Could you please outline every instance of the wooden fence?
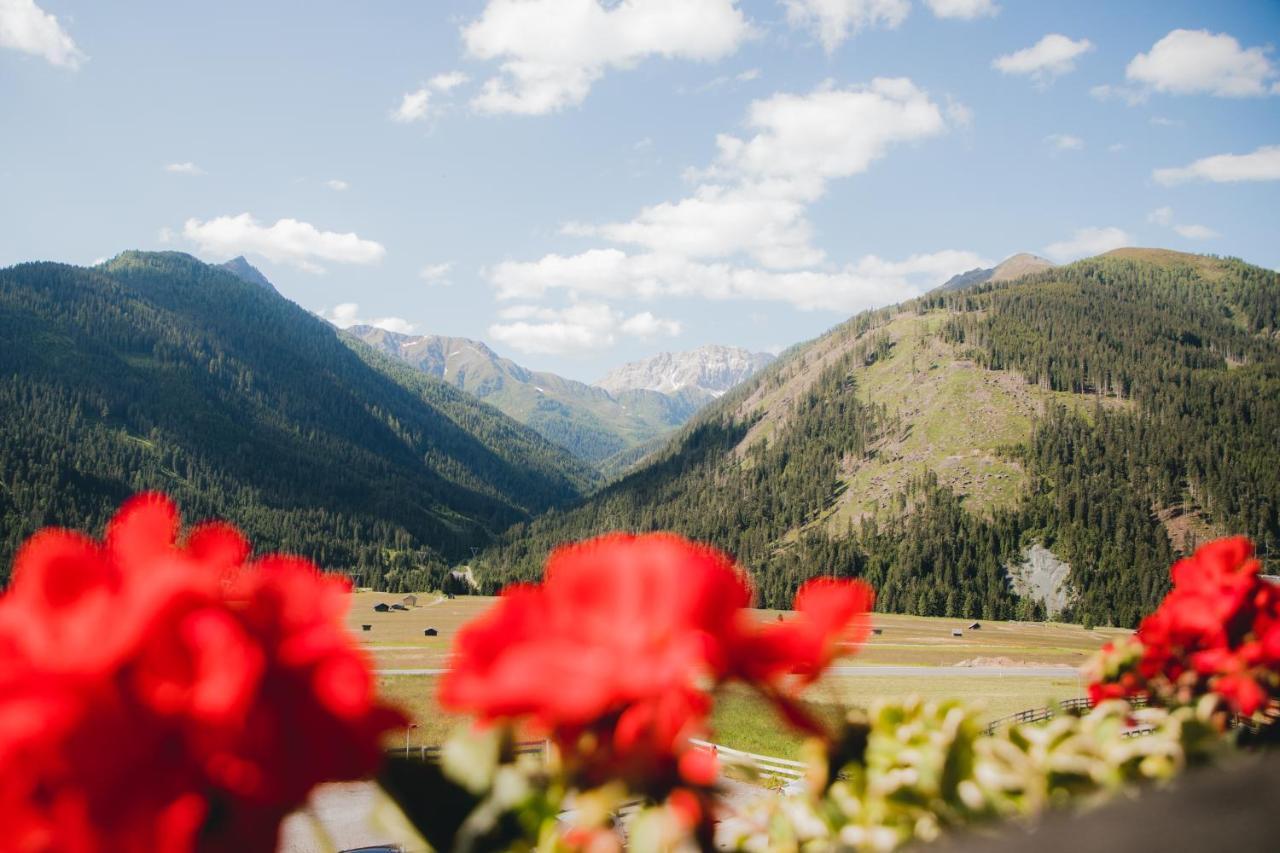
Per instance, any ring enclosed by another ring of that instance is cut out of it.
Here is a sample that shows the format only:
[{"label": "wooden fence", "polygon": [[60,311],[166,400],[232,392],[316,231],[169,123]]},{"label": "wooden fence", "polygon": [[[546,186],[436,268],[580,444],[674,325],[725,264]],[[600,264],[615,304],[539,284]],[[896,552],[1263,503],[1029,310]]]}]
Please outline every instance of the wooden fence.
[{"label": "wooden fence", "polygon": [[[789,780],[800,779],[804,774],[806,765],[802,762],[747,752],[701,740],[691,739],[690,742],[695,748],[713,753],[726,765],[750,766],[761,776]],[[396,747],[387,751],[389,755],[411,757],[430,762],[439,762],[442,750],[440,745]],[[548,749],[548,741],[518,741],[514,750],[517,755],[532,755],[546,757]]]},{"label": "wooden fence", "polygon": [[[388,755],[415,758],[425,762],[438,763],[442,752],[442,745],[421,745],[419,746],[397,747],[386,750]],[[514,747],[515,755],[535,755],[545,758],[548,750],[548,742],[544,740],[517,742]]]},{"label": "wooden fence", "polygon": [[726,765],[748,766],[761,776],[776,779],[797,780],[805,775],[806,765],[802,762],[746,752],[691,738],[690,742],[695,748],[710,752]]}]

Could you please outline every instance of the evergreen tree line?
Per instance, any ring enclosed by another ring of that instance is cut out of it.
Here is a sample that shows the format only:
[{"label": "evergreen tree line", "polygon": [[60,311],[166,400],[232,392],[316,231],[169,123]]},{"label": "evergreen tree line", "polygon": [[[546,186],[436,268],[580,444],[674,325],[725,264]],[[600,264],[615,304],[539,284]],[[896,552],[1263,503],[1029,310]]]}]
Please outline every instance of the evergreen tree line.
[{"label": "evergreen tree line", "polygon": [[56,264],[26,264],[0,271],[0,582],[19,542],[43,525],[58,525],[98,532],[121,501],[139,490],[160,489],[175,497],[188,520],[223,517],[243,527],[260,548],[304,554],[367,585],[395,588],[439,587],[447,565],[516,521],[577,498],[596,476],[560,448],[460,391],[343,337],[322,321],[276,294],[184,255],[128,253],[94,270]]},{"label": "evergreen tree line", "polygon": [[1280,345],[1277,341],[1280,275],[1232,260],[1203,259],[1158,263],[1100,257],[1013,282],[927,296],[896,310],[948,313],[941,334],[989,370],[1014,370],[1050,390],[1096,396],[1094,406],[1050,406],[1026,443],[1008,450],[1027,471],[1028,485],[1014,508],[978,517],[931,474],[909,481],[891,503],[902,511],[868,518],[838,536],[815,522],[839,496],[841,465],[874,453],[877,439],[904,426],[882,407],[858,401],[854,368],[883,357],[891,343],[874,332],[893,312],[868,312],[827,335],[856,340],[785,413],[759,411],[745,419],[731,416],[742,401],[780,385],[784,367],[807,356],[798,349],[701,416],[653,461],[579,505],[518,524],[481,556],[480,572],[490,592],[512,579],[536,579],[549,549],[562,542],[613,530],[672,530],[726,549],[751,571],[762,606],[787,607],[801,582],[817,574],[864,577],[876,586],[880,610],[977,618],[1038,618],[1044,607],[1013,594],[1006,570],[1032,542],[1041,542],[1071,564],[1070,583],[1076,597],[1064,617],[1088,623],[1134,625],[1167,591],[1169,563],[1177,556],[1158,514],[1172,508],[1191,513],[1212,529],[1251,535],[1268,567],[1274,565],[1280,541]]}]

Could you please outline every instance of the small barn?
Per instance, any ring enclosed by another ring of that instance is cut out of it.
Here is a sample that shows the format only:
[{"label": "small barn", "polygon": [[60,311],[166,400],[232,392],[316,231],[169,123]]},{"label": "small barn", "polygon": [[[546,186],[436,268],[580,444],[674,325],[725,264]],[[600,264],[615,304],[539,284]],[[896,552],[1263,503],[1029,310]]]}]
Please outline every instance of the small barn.
[{"label": "small barn", "polygon": [[977,620],[968,625],[968,630],[977,630],[981,629],[981,625]]},{"label": "small barn", "polygon": [[959,629],[953,629],[951,633],[951,637],[963,637],[963,632]]},{"label": "small barn", "polygon": [[407,608],[414,608],[417,604],[417,597],[411,594],[406,596],[402,601],[402,604]]},{"label": "small barn", "polygon": [[882,635],[883,629],[881,628],[872,628],[871,630],[873,635],[878,636]]},{"label": "small barn", "polygon": [[424,630],[424,636],[438,636],[438,630],[433,627],[429,627]]},{"label": "small barn", "polygon": [[386,602],[375,604],[373,609],[377,612],[388,612],[390,609],[390,607]]},{"label": "small barn", "polygon": [[390,606],[390,610],[401,611],[407,611],[409,608],[402,604],[394,604]]},{"label": "small barn", "polygon": [[362,630],[368,632],[366,631],[371,631],[372,625],[370,624],[362,624]]}]

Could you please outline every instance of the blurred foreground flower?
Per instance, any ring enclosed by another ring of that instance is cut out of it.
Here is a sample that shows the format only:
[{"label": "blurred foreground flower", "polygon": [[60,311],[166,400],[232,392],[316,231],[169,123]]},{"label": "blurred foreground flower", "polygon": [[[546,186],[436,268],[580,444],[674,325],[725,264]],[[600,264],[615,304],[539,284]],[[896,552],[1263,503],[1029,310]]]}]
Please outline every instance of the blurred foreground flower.
[{"label": "blurred foreground flower", "polygon": [[1105,646],[1092,664],[1090,693],[1094,701],[1131,696],[1146,696],[1159,705],[1191,705],[1208,693],[1216,693],[1231,711],[1249,718],[1280,697],[1280,587],[1262,578],[1250,542],[1241,536],[1208,542],[1192,556],[1175,563],[1171,570],[1173,586],[1157,610],[1143,620],[1134,638]]},{"label": "blurred foreground flower", "polygon": [[399,714],[376,704],[370,667],[342,626],[349,585],[304,560],[276,555],[249,561],[250,545],[238,531],[226,524],[198,525],[178,544],[179,520],[175,506],[163,496],[146,493],[128,502],[114,518],[102,543],[65,530],[43,530],[24,544],[15,561],[12,586],[0,601],[0,816],[4,848],[25,851],[273,850],[280,821],[321,781],[365,777],[381,763],[381,734],[402,724]]},{"label": "blurred foreground flower", "polygon": [[675,793],[670,812],[709,826],[709,803],[705,797],[718,775],[710,755],[694,753],[688,738],[705,733],[714,687],[736,678],[756,687],[800,727],[816,729],[796,698],[797,691],[820,674],[845,644],[862,642],[867,633],[872,591],[861,581],[823,579],[807,583],[796,596],[797,616],[791,621],[761,626],[750,614],[751,591],[744,575],[725,554],[670,534],[631,535],[615,534],[560,548],[549,557],[543,584],[508,586],[497,605],[458,634],[452,670],[441,680],[440,701],[449,710],[474,713],[482,722],[525,722],[551,737],[558,746],[566,775],[582,789],[621,779],[630,791],[660,802]]}]

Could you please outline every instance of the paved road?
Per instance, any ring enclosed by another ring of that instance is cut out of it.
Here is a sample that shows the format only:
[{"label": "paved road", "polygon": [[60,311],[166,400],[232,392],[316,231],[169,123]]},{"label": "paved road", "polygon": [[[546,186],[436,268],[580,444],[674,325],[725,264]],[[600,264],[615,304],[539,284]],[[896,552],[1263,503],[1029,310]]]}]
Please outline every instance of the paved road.
[{"label": "paved road", "polygon": [[[827,675],[843,677],[874,676],[911,677],[1073,677],[1079,673],[1075,667],[1060,665],[1002,666],[951,666],[861,665],[857,666],[833,666],[827,670]],[[421,675],[439,676],[449,672],[447,668],[375,669],[375,675],[388,676],[400,676]]]}]

